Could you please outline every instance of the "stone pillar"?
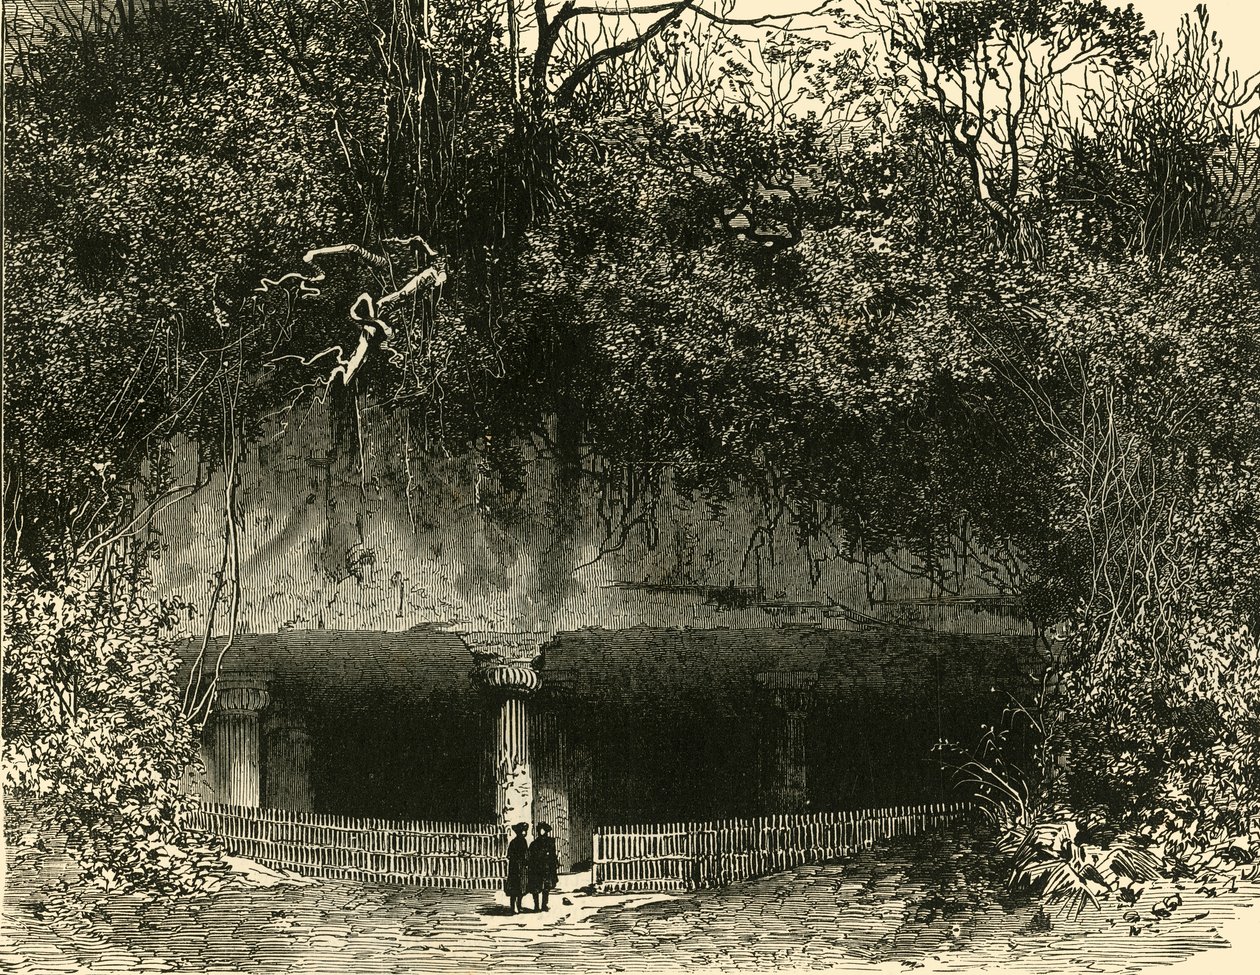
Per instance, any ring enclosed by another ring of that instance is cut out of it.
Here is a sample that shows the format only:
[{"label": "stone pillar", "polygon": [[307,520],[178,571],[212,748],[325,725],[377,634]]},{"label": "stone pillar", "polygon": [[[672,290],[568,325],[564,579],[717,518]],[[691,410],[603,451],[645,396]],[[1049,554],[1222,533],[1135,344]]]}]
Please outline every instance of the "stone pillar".
[{"label": "stone pillar", "polygon": [[304,712],[290,706],[268,709],[264,727],[266,748],[264,802],[267,807],[302,812],[313,812],[311,773],[313,754],[307,717]]},{"label": "stone pillar", "polygon": [[541,686],[540,676],[527,661],[488,663],[478,669],[477,676],[490,702],[493,713],[493,725],[488,759],[494,786],[493,818],[505,828],[520,822],[532,822],[534,794],[532,769],[530,763],[527,701]]},{"label": "stone pillar", "polygon": [[806,721],[812,700],[815,677],[809,672],[775,671],[759,675],[759,682],[769,691],[773,710],[763,753],[768,761],[763,777],[765,812],[772,814],[800,813],[808,809],[808,798],[806,747]]},{"label": "stone pillar", "polygon": [[229,674],[219,677],[214,707],[214,735],[215,781],[218,801],[228,804],[259,807],[261,798],[261,766],[259,724],[260,713],[269,703],[267,674]]},{"label": "stone pillar", "polygon": [[533,804],[533,823],[546,822],[551,826],[561,870],[568,870],[575,859],[571,838],[571,802],[567,734],[560,717],[553,707],[540,707],[530,718],[530,737],[533,750],[534,791]]}]

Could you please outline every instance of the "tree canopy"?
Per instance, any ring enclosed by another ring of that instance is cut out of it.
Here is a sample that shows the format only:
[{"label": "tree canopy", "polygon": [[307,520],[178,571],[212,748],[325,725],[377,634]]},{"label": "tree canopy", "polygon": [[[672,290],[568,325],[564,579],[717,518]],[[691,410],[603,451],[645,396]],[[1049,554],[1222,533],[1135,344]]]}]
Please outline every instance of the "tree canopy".
[{"label": "tree canopy", "polygon": [[[1118,820],[1155,817],[1180,837],[1224,782],[1245,790],[1249,812],[1214,833],[1243,830],[1260,801],[1246,767],[1256,745],[1249,704],[1260,599],[1255,475],[1260,321],[1256,258],[1257,115],[1253,89],[1231,69],[1202,9],[1172,39],[1153,38],[1132,8],[1085,0],[1008,4],[881,0],[750,19],[702,0],[637,5],[456,0],[271,0],[244,11],[214,3],[172,6],[105,38],[81,33],[27,53],[6,92],[7,171],[6,542],[46,587],[76,562],[114,558],[138,581],[152,552],[125,544],[155,509],[204,488],[210,471],[225,471],[225,574],[243,449],[268,423],[320,398],[360,425],[367,405],[404,414],[427,451],[476,454],[507,485],[522,483],[520,443],[534,440],[556,460],[560,498],[575,497],[585,451],[614,464],[643,465],[720,506],[740,484],[762,497],[767,530],[794,531],[806,559],[908,552],[941,594],[957,591],[960,563],[1017,599],[1038,628],[1068,624],[1053,690],[1037,704],[1063,718],[1046,739],[1076,759],[1066,783],[1047,765],[1042,798]],[[168,456],[179,437],[198,444],[203,462],[190,481],[177,481]],[[1127,736],[1144,741],[1140,775],[1121,761]],[[1228,753],[1196,779],[1194,755]],[[1191,734],[1182,718],[1214,708]],[[1181,805],[1151,799],[1175,785]]]}]

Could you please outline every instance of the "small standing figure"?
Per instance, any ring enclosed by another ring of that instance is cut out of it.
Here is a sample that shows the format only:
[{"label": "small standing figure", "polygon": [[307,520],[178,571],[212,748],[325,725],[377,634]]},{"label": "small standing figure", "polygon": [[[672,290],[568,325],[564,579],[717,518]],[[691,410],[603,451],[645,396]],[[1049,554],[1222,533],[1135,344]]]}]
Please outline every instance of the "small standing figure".
[{"label": "small standing figure", "polygon": [[549,911],[548,900],[549,892],[558,885],[558,862],[555,841],[551,834],[551,827],[546,823],[539,823],[536,828],[538,835],[528,850],[528,889],[533,898],[534,910]]},{"label": "small standing figure", "polygon": [[516,835],[509,843],[507,851],[507,870],[504,887],[509,899],[512,913],[519,914],[527,887],[527,879],[529,856],[529,846],[526,836],[530,826],[526,823],[520,823],[512,827]]}]

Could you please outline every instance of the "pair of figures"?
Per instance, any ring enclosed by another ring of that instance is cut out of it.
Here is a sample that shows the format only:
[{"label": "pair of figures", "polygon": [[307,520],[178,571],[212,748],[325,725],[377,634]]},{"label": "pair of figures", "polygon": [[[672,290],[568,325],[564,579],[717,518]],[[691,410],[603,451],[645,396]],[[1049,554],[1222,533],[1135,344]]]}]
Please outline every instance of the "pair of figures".
[{"label": "pair of figures", "polygon": [[507,852],[507,872],[505,887],[513,914],[520,913],[524,896],[527,892],[532,895],[534,911],[548,911],[548,893],[557,886],[558,862],[555,841],[551,834],[551,827],[546,823],[539,823],[536,827],[537,836],[532,844],[525,839],[529,829],[529,823],[519,823],[513,827],[514,837],[509,844]]}]

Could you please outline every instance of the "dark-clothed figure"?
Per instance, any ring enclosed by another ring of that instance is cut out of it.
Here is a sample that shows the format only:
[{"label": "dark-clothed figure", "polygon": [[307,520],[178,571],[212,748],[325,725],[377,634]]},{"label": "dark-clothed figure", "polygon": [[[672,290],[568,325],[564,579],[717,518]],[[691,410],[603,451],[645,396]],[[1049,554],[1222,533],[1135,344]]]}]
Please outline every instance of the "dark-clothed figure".
[{"label": "dark-clothed figure", "polygon": [[529,845],[526,837],[529,827],[525,822],[513,826],[515,837],[510,841],[507,851],[507,870],[504,887],[509,898],[512,914],[519,914],[527,887],[528,877]]},{"label": "dark-clothed figure", "polygon": [[541,823],[536,826],[538,836],[528,848],[528,889],[533,898],[534,910],[549,911],[548,900],[549,892],[556,887],[558,880],[558,861],[555,842],[549,824]]}]

